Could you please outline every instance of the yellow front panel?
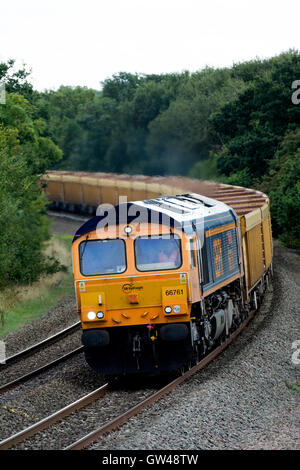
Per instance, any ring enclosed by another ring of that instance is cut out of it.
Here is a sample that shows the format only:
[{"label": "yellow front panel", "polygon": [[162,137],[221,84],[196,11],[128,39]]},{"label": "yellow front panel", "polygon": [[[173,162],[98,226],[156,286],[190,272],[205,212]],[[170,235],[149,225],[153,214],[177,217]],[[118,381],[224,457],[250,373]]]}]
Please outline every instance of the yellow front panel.
[{"label": "yellow front panel", "polygon": [[[166,316],[183,315],[188,313],[187,294],[186,285],[175,286],[177,285],[171,285],[173,286],[163,287],[162,290],[162,297],[163,309]],[[172,312],[165,312],[165,309],[167,306],[172,308]],[[177,311],[176,308],[178,306],[180,307],[180,311]]]},{"label": "yellow front panel", "polygon": [[134,282],[134,285],[127,280],[125,278],[123,281],[115,282],[108,280],[106,284],[87,286],[88,294],[80,294],[84,297],[82,299],[83,305],[87,298],[96,298],[100,289],[106,296],[106,305],[109,310],[128,308],[132,308],[132,304],[130,304],[130,295],[137,295],[138,305],[141,306],[156,306],[161,305],[161,296],[160,291],[157,287],[157,282],[144,280],[143,282]]},{"label": "yellow front panel", "polygon": [[[164,311],[164,305],[181,305],[180,315],[187,315],[188,311],[188,302],[187,275],[183,273],[172,276],[141,276],[141,279],[136,278],[133,280],[129,278],[120,279],[111,279],[88,281],[82,281],[78,284],[83,324],[83,328],[105,327],[140,324],[148,324],[149,322],[160,323],[167,321]],[[98,322],[98,320],[91,322],[87,320],[87,313],[90,311],[103,311],[105,315],[104,319]],[[103,303],[99,306],[99,294]],[[172,317],[176,316],[173,311]]]},{"label": "yellow front panel", "polygon": [[81,292],[81,299],[82,305],[90,307],[93,306],[93,307],[98,305],[100,310],[105,304],[106,306],[105,298],[105,294],[104,292],[99,290],[100,289],[92,289],[94,290],[90,290],[87,292]]},{"label": "yellow front panel", "polygon": [[175,299],[186,299],[187,297],[186,286],[178,285],[172,285],[174,286],[170,286],[162,288],[162,297],[164,301],[167,301]]}]

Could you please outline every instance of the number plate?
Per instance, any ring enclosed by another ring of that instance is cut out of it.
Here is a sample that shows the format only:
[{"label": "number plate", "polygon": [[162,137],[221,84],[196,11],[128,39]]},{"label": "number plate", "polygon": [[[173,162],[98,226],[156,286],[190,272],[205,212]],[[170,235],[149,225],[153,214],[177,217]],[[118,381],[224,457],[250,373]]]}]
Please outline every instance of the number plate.
[{"label": "number plate", "polygon": [[170,287],[162,288],[162,292],[164,300],[165,299],[170,299],[168,298],[175,299],[186,299],[187,295],[186,294],[186,287],[181,285],[181,286]]}]

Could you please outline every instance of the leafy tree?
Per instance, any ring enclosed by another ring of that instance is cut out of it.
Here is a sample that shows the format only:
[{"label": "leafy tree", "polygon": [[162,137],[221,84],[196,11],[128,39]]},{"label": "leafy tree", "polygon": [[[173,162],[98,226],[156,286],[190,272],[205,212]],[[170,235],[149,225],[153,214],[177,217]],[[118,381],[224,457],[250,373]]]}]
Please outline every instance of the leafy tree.
[{"label": "leafy tree", "polygon": [[69,165],[72,169],[74,166],[78,169],[93,171],[102,171],[109,170],[105,162],[105,157],[112,140],[112,136],[118,119],[117,112],[117,106],[116,101],[97,94],[93,100],[86,103],[79,109],[76,120],[81,129],[81,134],[69,160]]},{"label": "leafy tree", "polygon": [[32,173],[31,169],[28,165],[27,156],[23,153],[18,136],[17,129],[4,128],[3,123],[0,127],[0,237],[0,264],[1,268],[0,281],[0,288],[10,283],[29,283],[36,280],[43,273],[55,272],[59,267],[59,263],[53,259],[43,256],[43,242],[49,238],[49,231],[48,222],[44,215],[46,211],[45,199],[38,183],[37,175]]},{"label": "leafy tree", "polygon": [[212,180],[216,181],[220,179],[217,170],[217,155],[212,152],[211,151],[209,157],[210,158],[198,161],[191,169],[187,175],[191,178],[195,178],[205,180]]},{"label": "leafy tree", "polygon": [[[282,213],[289,214],[293,221],[295,217],[292,207],[292,199],[297,200],[297,184],[292,182],[291,166],[297,176],[297,163],[291,153],[284,165],[290,178],[289,183],[293,195],[286,189],[280,204],[278,195],[284,185],[277,180],[278,194],[269,185],[280,172],[279,151],[288,153],[287,148],[280,151],[300,125],[300,107],[291,103],[292,82],[300,77],[300,55],[298,51],[291,50],[274,57],[264,60],[257,59],[234,65],[230,68],[214,69],[207,67],[195,73],[162,74],[141,75],[121,72],[104,81],[102,92],[79,87],[62,87],[57,91],[43,93],[33,92],[30,98],[33,108],[28,107],[22,118],[22,106],[14,103],[16,115],[20,114],[19,123],[20,138],[24,149],[45,145],[42,151],[50,165],[63,169],[135,173],[188,175],[192,177],[213,179],[231,184],[259,188],[263,185],[272,195],[274,230],[287,243],[298,243],[296,235],[288,236],[288,220]],[[49,141],[40,139],[50,139],[63,150],[63,160],[58,162],[53,156],[54,149]],[[26,151],[31,166],[36,161],[35,152]],[[10,126],[9,120],[14,118],[7,116],[5,123]]]},{"label": "leafy tree", "polygon": [[31,72],[30,70],[27,70],[25,64],[22,69],[16,70],[15,67],[15,60],[10,59],[7,63],[3,62],[0,62],[0,82],[5,83],[6,93],[17,93],[22,95],[28,99],[31,99],[33,92],[33,87],[31,83],[27,79]]},{"label": "leafy tree", "polygon": [[279,147],[270,165],[270,169],[268,174],[264,179],[261,188],[267,192],[271,201],[271,208],[273,232],[285,245],[295,248],[300,246],[300,220],[299,216],[300,212],[300,130],[299,129],[287,133]]},{"label": "leafy tree", "polygon": [[138,74],[132,74],[124,72],[120,72],[119,74],[116,74],[111,78],[106,79],[103,83],[103,96],[116,100],[118,103],[122,102],[126,100],[130,100],[133,98],[135,91],[139,85],[140,78]]},{"label": "leafy tree", "polygon": [[160,113],[149,125],[149,135],[147,141],[147,151],[150,157],[150,162],[156,162],[161,161],[161,173],[185,174],[189,173],[195,162],[209,159],[209,154],[213,147],[214,142],[209,121],[209,117],[230,100],[236,98],[244,87],[243,83],[239,80],[232,80],[229,70],[214,70],[208,68],[199,73],[192,74],[188,81],[186,75],[179,88],[177,99],[171,101],[168,108]]},{"label": "leafy tree", "polygon": [[50,166],[61,158],[61,152],[58,147],[54,145],[50,138],[41,136],[40,135],[46,125],[44,121],[40,119],[34,120],[34,106],[21,95],[13,94],[7,94],[5,105],[0,106],[0,123],[4,128],[11,129],[17,129],[18,134],[18,138],[28,165],[34,173],[38,175],[44,173]]},{"label": "leafy tree", "polygon": [[36,117],[42,119],[47,122],[43,135],[52,139],[55,144],[63,151],[63,160],[59,163],[58,167],[70,167],[69,160],[74,159],[74,153],[77,151],[79,144],[84,137],[84,133],[82,123],[78,122],[77,117],[83,107],[94,101],[97,94],[94,90],[83,87],[70,87],[62,86],[56,91],[47,91],[43,93],[36,93],[34,97],[34,102],[36,109]]},{"label": "leafy tree", "polygon": [[0,288],[12,282],[27,283],[34,281],[43,273],[52,272],[59,269],[59,263],[53,259],[47,258],[43,255],[43,244],[49,237],[49,231],[48,222],[45,216],[47,204],[39,183],[39,176],[52,164],[58,161],[61,156],[61,152],[49,138],[41,136],[40,133],[46,125],[41,119],[37,120],[33,118],[35,111],[34,106],[22,96],[18,94],[8,93],[5,105],[0,105],[0,247]]},{"label": "leafy tree", "polygon": [[294,129],[300,124],[300,109],[291,102],[291,84],[300,74],[300,56],[298,52],[283,54],[271,60],[271,69],[258,77],[254,77],[247,89],[235,100],[228,103],[217,113],[210,120],[222,148],[219,154],[218,165],[219,172],[228,176],[233,172],[247,168],[252,178],[253,183],[255,179],[261,180],[268,168],[268,164],[272,160],[280,142],[287,131]]}]

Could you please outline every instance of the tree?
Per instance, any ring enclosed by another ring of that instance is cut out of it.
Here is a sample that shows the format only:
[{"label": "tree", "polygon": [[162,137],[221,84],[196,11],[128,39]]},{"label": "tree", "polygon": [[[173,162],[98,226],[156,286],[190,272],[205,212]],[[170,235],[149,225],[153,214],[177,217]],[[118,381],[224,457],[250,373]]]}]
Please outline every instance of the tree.
[{"label": "tree", "polygon": [[55,271],[60,267],[58,262],[43,255],[43,244],[49,237],[49,231],[48,222],[45,216],[47,204],[39,183],[39,176],[52,164],[58,161],[61,156],[61,152],[49,138],[40,136],[39,130],[45,128],[42,120],[33,120],[34,108],[22,95],[12,94],[7,94],[6,104],[0,107],[0,248],[0,288],[10,283],[28,283],[37,279],[42,273]]},{"label": "tree", "polygon": [[227,102],[236,98],[244,87],[243,83],[239,80],[232,80],[229,70],[224,69],[216,70],[207,68],[202,71],[191,75],[188,80],[185,74],[176,96],[165,111],[163,108],[156,118],[149,123],[149,135],[147,139],[147,152],[150,158],[150,162],[161,162],[161,173],[167,173],[171,170],[173,174],[188,174],[192,169],[193,165],[199,161],[208,160],[210,152],[213,148],[214,141],[209,120],[210,116],[222,107]]},{"label": "tree", "polygon": [[139,85],[140,80],[140,76],[137,74],[133,74],[125,72],[121,72],[118,74],[116,74],[111,78],[106,79],[102,84],[103,86],[103,96],[116,100],[119,103],[128,100],[132,99],[136,90]]},{"label": "tree", "polygon": [[235,100],[228,103],[210,119],[216,137],[222,147],[219,152],[218,167],[219,172],[227,175],[247,168],[252,178],[252,184],[256,180],[260,181],[267,171],[269,163],[274,156],[280,142],[287,131],[294,129],[300,124],[300,109],[291,102],[291,84],[300,74],[300,54],[295,50],[294,52],[286,53],[270,60],[270,66],[266,72],[258,76],[254,76],[246,90]]},{"label": "tree", "polygon": [[300,220],[299,216],[300,212],[300,130],[298,129],[286,134],[275,155],[270,165],[270,169],[268,174],[264,179],[261,188],[268,193],[271,201],[271,209],[273,232],[284,244],[293,248],[300,247]]},{"label": "tree", "polygon": [[18,134],[18,139],[23,151],[28,166],[31,168],[32,172],[38,175],[43,173],[54,163],[59,161],[62,155],[61,150],[52,142],[50,138],[41,136],[46,124],[42,119],[34,119],[34,114],[35,110],[33,105],[21,95],[7,93],[6,104],[0,107],[0,123],[4,128],[11,129],[16,129]]},{"label": "tree", "polygon": [[26,69],[26,65],[23,65],[23,69],[15,70],[15,60],[10,59],[7,63],[3,62],[0,62],[0,82],[5,83],[6,93],[16,93],[20,94],[28,99],[31,99],[33,92],[33,88],[31,83],[27,79],[31,72],[31,71]]},{"label": "tree", "polygon": [[66,168],[70,167],[69,159],[74,161],[74,156],[82,139],[84,139],[84,132],[82,124],[76,119],[82,108],[92,103],[96,99],[97,91],[83,87],[70,87],[62,86],[56,91],[47,91],[43,93],[35,93],[33,100],[36,110],[36,118],[40,118],[47,122],[47,126],[44,130],[43,135],[50,138],[63,152],[63,158],[57,167],[62,167]]}]

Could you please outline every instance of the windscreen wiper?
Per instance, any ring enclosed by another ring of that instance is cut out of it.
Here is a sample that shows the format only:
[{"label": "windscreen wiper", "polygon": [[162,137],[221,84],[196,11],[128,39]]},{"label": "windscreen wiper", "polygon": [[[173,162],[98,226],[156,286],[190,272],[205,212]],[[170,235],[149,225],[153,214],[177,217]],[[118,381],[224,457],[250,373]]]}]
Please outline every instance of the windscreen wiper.
[{"label": "windscreen wiper", "polygon": [[85,240],[84,245],[81,251],[80,258],[80,265],[83,257],[83,256],[87,243],[89,236],[90,235],[87,235]]}]

